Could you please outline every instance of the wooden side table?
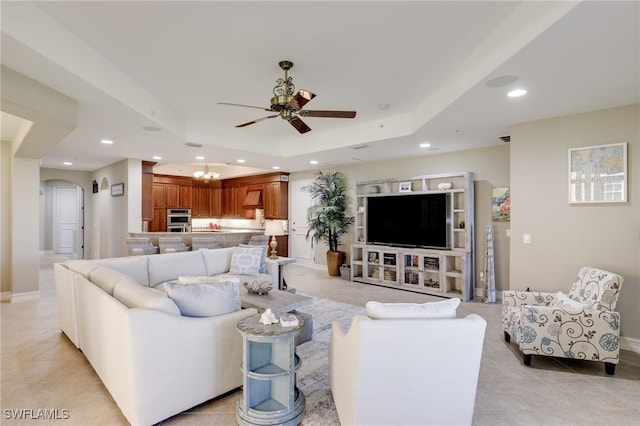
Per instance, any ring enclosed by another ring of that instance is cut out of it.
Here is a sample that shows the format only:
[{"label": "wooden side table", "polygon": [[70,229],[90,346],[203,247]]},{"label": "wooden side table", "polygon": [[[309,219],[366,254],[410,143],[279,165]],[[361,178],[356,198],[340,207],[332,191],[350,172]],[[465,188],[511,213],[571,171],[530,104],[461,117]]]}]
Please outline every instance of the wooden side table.
[{"label": "wooden side table", "polygon": [[[239,321],[237,327],[243,338],[243,359],[241,368],[243,375],[243,393],[237,405],[236,418],[240,425],[286,425],[295,426],[300,424],[305,414],[305,396],[296,386],[296,374],[301,362],[295,351],[295,339],[304,326],[304,318],[299,315],[295,315],[298,320],[298,326],[284,327],[279,324],[265,325],[259,322],[260,314]],[[277,313],[277,319],[291,313]]]},{"label": "wooden side table", "polygon": [[287,285],[283,275],[284,269],[284,265],[293,263],[297,262],[295,258],[291,258],[279,256],[277,259],[274,259],[267,257],[266,261],[269,263],[276,263],[278,266],[278,274],[277,281],[274,276],[274,282],[277,282],[278,288],[280,290],[292,290],[287,288]]}]

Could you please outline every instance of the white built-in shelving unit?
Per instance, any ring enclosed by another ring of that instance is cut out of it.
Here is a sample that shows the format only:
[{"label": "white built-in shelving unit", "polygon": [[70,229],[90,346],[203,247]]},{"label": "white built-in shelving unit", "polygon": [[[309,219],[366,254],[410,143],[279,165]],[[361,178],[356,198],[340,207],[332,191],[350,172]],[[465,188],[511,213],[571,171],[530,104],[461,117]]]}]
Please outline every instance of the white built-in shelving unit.
[{"label": "white built-in shelving unit", "polygon": [[[472,172],[461,172],[418,176],[404,179],[394,179],[360,182],[356,185],[356,196],[357,202],[355,227],[357,243],[351,245],[351,272],[353,281],[379,285],[447,297],[458,297],[465,301],[473,299],[474,277],[473,264],[474,195],[473,176]],[[449,193],[447,213],[447,231],[451,249],[412,248],[370,244],[367,239],[367,203],[369,198],[383,196],[400,196],[421,193]],[[405,191],[400,191],[402,184]],[[410,191],[406,190],[408,184]]]}]

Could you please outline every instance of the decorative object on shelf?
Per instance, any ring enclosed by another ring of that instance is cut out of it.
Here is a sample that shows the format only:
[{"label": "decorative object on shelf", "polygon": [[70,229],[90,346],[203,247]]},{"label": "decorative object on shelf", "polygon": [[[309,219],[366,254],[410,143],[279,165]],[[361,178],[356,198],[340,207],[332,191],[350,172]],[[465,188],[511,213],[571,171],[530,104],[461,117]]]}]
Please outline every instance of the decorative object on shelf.
[{"label": "decorative object on shelf", "polygon": [[372,185],[370,188],[370,193],[375,194],[380,193],[380,187],[377,185]]},{"label": "decorative object on shelf", "polygon": [[412,183],[410,182],[400,182],[399,185],[399,192],[411,192],[412,190]]},{"label": "decorative object on shelf", "polygon": [[277,250],[277,243],[276,236],[280,236],[284,235],[284,227],[282,221],[278,220],[265,221],[265,235],[272,237],[270,242],[271,252],[269,258],[274,259],[278,259]]},{"label": "decorative object on shelf", "polygon": [[453,186],[454,185],[450,182],[442,182],[437,185],[438,190],[448,190],[452,188]]},{"label": "decorative object on shelf", "polygon": [[243,284],[249,293],[260,295],[264,295],[268,294],[271,289],[272,291],[272,286],[267,282],[259,282],[255,280],[254,281],[246,282]]},{"label": "decorative object on shelf", "polygon": [[114,197],[119,196],[123,196],[124,194],[124,183],[117,183],[119,184],[115,184],[111,185],[111,196]]},{"label": "decorative object on shelf", "polygon": [[345,262],[346,253],[337,249],[342,239],[347,233],[350,225],[354,223],[355,217],[346,214],[348,200],[346,195],[347,185],[345,176],[341,172],[325,173],[319,171],[317,177],[313,183],[301,189],[309,193],[315,204],[308,208],[307,213],[308,230],[306,235],[307,239],[312,238],[313,243],[321,242],[328,245],[327,258],[327,268],[330,276],[339,276],[339,266]]},{"label": "decorative object on shelf", "polygon": [[200,171],[197,171],[193,172],[193,174],[194,178],[206,183],[207,183],[214,179],[218,179],[220,176],[220,174],[215,172],[210,172],[208,164],[205,164],[204,169]]},{"label": "decorative object on shelf", "polygon": [[569,149],[568,166],[569,203],[609,203],[614,202],[627,203],[627,144],[623,143]]},{"label": "decorative object on shelf", "polygon": [[492,203],[492,221],[510,221],[510,188],[505,187],[503,188],[493,188]]},{"label": "decorative object on shelf", "polygon": [[260,323],[264,324],[265,325],[269,325],[274,324],[279,322],[276,316],[272,311],[271,308],[267,308],[261,315],[260,319]]},{"label": "decorative object on shelf", "polygon": [[465,221],[460,221],[459,224],[459,229],[465,229]]}]

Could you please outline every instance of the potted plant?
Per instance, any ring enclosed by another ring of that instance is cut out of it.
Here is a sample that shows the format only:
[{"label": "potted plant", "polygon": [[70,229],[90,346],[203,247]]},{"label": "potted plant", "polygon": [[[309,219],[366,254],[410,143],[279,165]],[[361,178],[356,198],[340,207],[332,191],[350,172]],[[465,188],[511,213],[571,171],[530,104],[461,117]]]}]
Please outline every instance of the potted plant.
[{"label": "potted plant", "polygon": [[301,189],[308,192],[315,203],[307,211],[308,230],[306,235],[307,239],[312,238],[312,243],[322,242],[328,246],[327,257],[327,265],[329,276],[340,276],[339,268],[345,261],[346,253],[337,249],[348,229],[354,222],[355,218],[346,214],[347,199],[346,194],[347,185],[345,177],[341,172],[327,173],[320,172],[313,183]]}]

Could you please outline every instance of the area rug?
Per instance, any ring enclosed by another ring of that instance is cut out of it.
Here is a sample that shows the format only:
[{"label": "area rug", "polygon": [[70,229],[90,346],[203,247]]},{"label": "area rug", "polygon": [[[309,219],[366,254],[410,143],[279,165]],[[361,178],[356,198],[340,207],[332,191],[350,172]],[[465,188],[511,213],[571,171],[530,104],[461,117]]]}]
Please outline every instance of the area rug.
[{"label": "area rug", "polygon": [[365,308],[319,298],[314,298],[313,303],[297,310],[313,316],[313,339],[297,347],[297,353],[302,362],[297,374],[297,386],[306,396],[306,415],[302,422],[303,426],[327,426],[340,425],[330,389],[329,376],[329,363],[328,352],[331,335],[331,324],[335,321],[339,323],[344,330],[348,330],[355,315],[365,313]]}]

